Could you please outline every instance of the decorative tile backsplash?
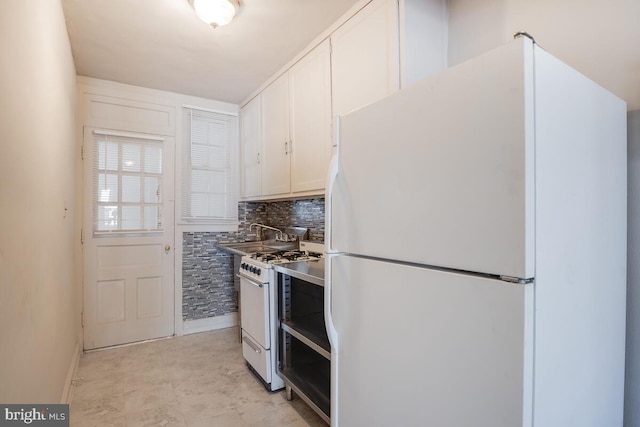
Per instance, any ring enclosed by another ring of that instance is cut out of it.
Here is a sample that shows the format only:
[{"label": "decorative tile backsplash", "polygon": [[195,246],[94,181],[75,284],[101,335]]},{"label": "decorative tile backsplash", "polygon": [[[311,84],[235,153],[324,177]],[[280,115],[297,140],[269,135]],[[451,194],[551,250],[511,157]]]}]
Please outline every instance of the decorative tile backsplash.
[{"label": "decorative tile backsplash", "polygon": [[325,213],[324,204],[324,198],[316,199],[276,202],[267,204],[266,208],[268,225],[280,228],[292,225],[309,229],[309,236],[308,240],[320,241],[324,241],[324,217]]},{"label": "decorative tile backsplash", "polygon": [[257,240],[256,229],[249,233],[250,224],[256,222],[275,227],[294,226],[309,228],[309,240],[324,241],[324,198],[291,201],[273,202],[240,202],[238,211],[239,223],[238,232],[228,233],[213,233],[209,232],[183,233],[182,283],[183,287],[183,320],[195,320],[237,312],[237,290],[234,265],[234,256],[228,252],[216,248],[215,244]]}]

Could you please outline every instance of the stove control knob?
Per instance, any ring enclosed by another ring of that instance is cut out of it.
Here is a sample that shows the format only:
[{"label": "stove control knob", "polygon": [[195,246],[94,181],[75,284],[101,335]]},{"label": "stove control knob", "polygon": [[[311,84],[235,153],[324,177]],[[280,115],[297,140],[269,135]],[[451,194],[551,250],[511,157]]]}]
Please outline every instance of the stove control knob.
[{"label": "stove control knob", "polygon": [[245,270],[246,270],[247,266],[246,263],[242,263],[241,266],[242,269]]},{"label": "stove control knob", "polygon": [[262,274],[261,273],[261,269],[259,268],[257,268],[256,273],[258,275]]},{"label": "stove control knob", "polygon": [[255,273],[255,268],[254,266],[250,266],[249,270],[251,273]]}]

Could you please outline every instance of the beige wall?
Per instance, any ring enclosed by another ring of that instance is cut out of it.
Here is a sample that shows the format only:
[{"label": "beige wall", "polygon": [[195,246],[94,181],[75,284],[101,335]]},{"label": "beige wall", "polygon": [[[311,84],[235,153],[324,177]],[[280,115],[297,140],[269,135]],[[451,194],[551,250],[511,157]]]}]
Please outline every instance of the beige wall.
[{"label": "beige wall", "polygon": [[[63,397],[68,375],[78,348],[80,332],[79,309],[74,282],[74,217],[79,214],[75,211],[75,154],[76,140],[74,122],[75,96],[75,72],[60,0],[3,0],[0,9],[0,206],[0,403],[59,403]],[[65,217],[64,204],[70,209]]]},{"label": "beige wall", "polygon": [[640,27],[637,22],[640,15],[640,0],[574,0],[570,1],[546,0],[449,0],[449,65],[454,65],[510,41],[514,33],[524,30],[532,34],[539,45],[552,54],[626,101],[630,110],[640,109]]}]

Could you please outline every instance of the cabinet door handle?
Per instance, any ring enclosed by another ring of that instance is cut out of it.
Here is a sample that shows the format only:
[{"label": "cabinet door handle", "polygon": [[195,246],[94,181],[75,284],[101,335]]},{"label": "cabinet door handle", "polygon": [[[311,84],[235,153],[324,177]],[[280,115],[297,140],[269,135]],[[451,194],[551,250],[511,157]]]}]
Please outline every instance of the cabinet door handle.
[{"label": "cabinet door handle", "polygon": [[260,153],[257,153],[257,164],[260,164]]},{"label": "cabinet door handle", "polygon": [[288,154],[288,141],[285,141],[284,146],[285,144],[285,155]]}]

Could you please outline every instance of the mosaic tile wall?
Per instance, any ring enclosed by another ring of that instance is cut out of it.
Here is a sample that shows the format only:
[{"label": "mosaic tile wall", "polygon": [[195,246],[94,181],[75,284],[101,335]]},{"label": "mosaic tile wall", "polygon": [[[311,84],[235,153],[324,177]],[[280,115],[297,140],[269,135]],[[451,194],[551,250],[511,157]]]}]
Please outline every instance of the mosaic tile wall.
[{"label": "mosaic tile wall", "polygon": [[207,232],[183,233],[182,281],[183,285],[183,320],[194,320],[223,315],[237,311],[237,281],[233,254],[216,248],[215,244],[257,240],[255,229],[250,234],[248,230],[251,223],[255,222],[276,227],[291,225],[309,228],[309,240],[324,241],[324,199],[304,200],[266,203],[260,202],[240,202],[238,212],[240,222],[238,232],[228,233],[211,233]]},{"label": "mosaic tile wall", "polygon": [[267,204],[266,209],[268,225],[282,228],[290,225],[309,228],[309,236],[308,240],[320,241],[324,241],[324,217],[325,213],[324,204],[324,198],[315,199],[277,202]]}]

